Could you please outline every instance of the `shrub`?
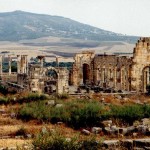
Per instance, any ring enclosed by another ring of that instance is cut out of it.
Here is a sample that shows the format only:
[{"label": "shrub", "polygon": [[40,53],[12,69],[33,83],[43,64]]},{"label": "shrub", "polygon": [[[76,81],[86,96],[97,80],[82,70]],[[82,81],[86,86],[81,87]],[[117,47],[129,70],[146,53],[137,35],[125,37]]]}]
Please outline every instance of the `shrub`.
[{"label": "shrub", "polygon": [[61,121],[72,127],[76,129],[83,127],[90,127],[94,126],[99,125],[100,121],[107,119],[115,119],[122,120],[127,123],[131,124],[136,120],[142,119],[142,118],[146,117],[150,117],[150,105],[133,105],[115,106],[117,105],[106,106],[102,105],[98,102],[93,100],[94,101],[80,100],[75,100],[71,102],[63,102],[63,106],[59,107],[50,106],[46,105],[44,101],[33,102],[25,104],[20,109],[18,113],[18,117],[24,119],[24,120],[37,119],[40,121],[49,121],[53,123],[58,123],[56,122]]},{"label": "shrub", "polygon": [[80,146],[81,145],[76,142],[77,139],[75,138],[71,138],[70,140],[66,140],[66,139],[63,135],[63,134],[56,132],[52,133],[48,132],[45,134],[41,133],[37,135],[35,139],[34,138],[32,145],[33,143],[34,149],[47,150],[51,150],[49,149],[54,150],[78,150]]},{"label": "shrub", "polygon": [[143,110],[143,106],[139,105],[127,105],[123,106],[111,106],[111,113],[113,118],[116,118],[121,119],[127,122],[127,123],[131,124],[136,120],[138,120],[144,117],[145,115]]},{"label": "shrub", "polygon": [[4,94],[4,95],[8,94],[8,89],[5,87],[1,85],[0,86],[0,93]]},{"label": "shrub", "polygon": [[39,100],[44,100],[48,98],[46,95],[42,94],[41,95],[36,93],[29,93],[28,95],[19,99],[18,100],[18,101],[22,101],[27,102]]},{"label": "shrub", "polygon": [[85,127],[96,125],[99,123],[100,119],[100,112],[102,109],[102,107],[98,103],[94,101],[94,102],[78,103],[76,104],[72,107],[68,108],[70,112],[70,118],[68,118],[67,123],[71,126],[76,128]]},{"label": "shrub", "polygon": [[150,105],[145,105],[147,104],[143,105],[143,107],[144,117],[149,118],[150,118]]},{"label": "shrub", "polygon": [[9,102],[8,99],[8,98],[0,96],[0,104],[7,104]]},{"label": "shrub", "polygon": [[48,96],[44,95],[44,94],[30,93],[29,94],[22,97],[20,97],[16,98],[15,102],[13,99],[10,99],[10,102],[14,104],[15,103],[20,103],[21,104],[25,102],[26,103],[28,103],[34,101],[44,100],[48,99]]},{"label": "shrub", "polygon": [[33,141],[33,145],[34,149],[47,150],[97,150],[101,147],[101,143],[96,142],[96,139],[92,137],[93,138],[88,137],[88,139],[79,140],[81,139],[77,136],[76,136],[72,138],[67,138],[60,132],[57,131],[52,133],[51,132],[47,132],[46,134],[41,133],[37,135]]},{"label": "shrub", "polygon": [[47,120],[51,117],[49,115],[50,109],[49,107],[45,107],[45,106],[44,102],[30,102],[32,103],[25,104],[22,106],[18,113],[18,117],[23,119],[24,120],[29,121],[27,120],[33,119],[37,119],[41,121],[45,120],[49,121]]},{"label": "shrub", "polygon": [[66,93],[61,93],[63,94],[56,94],[56,98],[61,99],[68,99],[69,97],[70,96]]}]

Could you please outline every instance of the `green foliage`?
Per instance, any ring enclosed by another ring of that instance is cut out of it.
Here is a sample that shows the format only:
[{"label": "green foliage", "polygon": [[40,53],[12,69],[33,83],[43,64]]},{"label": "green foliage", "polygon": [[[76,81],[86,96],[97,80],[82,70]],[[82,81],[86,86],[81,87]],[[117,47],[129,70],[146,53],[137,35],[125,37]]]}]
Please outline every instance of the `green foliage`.
[{"label": "green foliage", "polygon": [[144,116],[145,118],[149,118],[150,116],[150,105],[145,104],[143,107]]},{"label": "green foliage", "polygon": [[110,117],[115,118],[117,118],[123,120],[128,123],[131,124],[133,123],[133,121],[141,119],[144,117],[145,117],[145,111],[144,113],[143,108],[145,106],[141,105],[138,105],[134,104],[136,105],[132,105],[118,106],[111,106],[111,112],[110,112],[112,116]]},{"label": "green foliage", "polygon": [[10,100],[11,103],[28,103],[34,101],[44,100],[48,99],[48,96],[44,95],[44,94],[30,93],[28,95],[21,97],[20,97],[15,100],[16,101]]},{"label": "green foliage", "polygon": [[99,123],[100,119],[100,111],[102,110],[102,106],[95,101],[91,102],[87,102],[86,101],[82,102],[78,102],[70,107],[67,108],[67,110],[69,110],[70,117],[68,118],[67,118],[66,122],[71,126],[76,128],[85,127],[96,125]]},{"label": "green foliage", "polygon": [[98,124],[99,120],[99,113],[102,108],[97,102],[86,102],[84,101],[82,102],[77,101],[73,103],[65,103],[64,106],[60,107],[53,107],[47,106],[43,103],[45,102],[36,102],[23,105],[23,107],[19,110],[18,114],[18,118],[19,117],[26,120],[33,119],[37,119],[41,121],[50,121],[53,123],[55,123],[59,121],[63,121],[64,122],[70,126],[75,127],[73,128],[78,128],[86,126],[90,126]]},{"label": "green foliage", "polygon": [[80,139],[79,136],[76,136],[72,138],[67,138],[60,132],[57,131],[52,133],[51,132],[47,132],[46,134],[41,133],[37,135],[33,141],[33,145],[34,149],[47,150],[98,150],[100,147],[101,146],[100,143],[96,142],[96,139],[92,137],[92,138],[85,139],[83,140],[78,140]]},{"label": "green foliage", "polygon": [[60,107],[58,107],[47,105],[46,105],[44,101],[32,102],[33,103],[24,104],[22,108],[19,110],[18,115],[21,118],[27,120],[33,119],[37,119],[41,121],[49,121],[52,123],[56,123],[59,121],[61,121],[72,127],[76,129],[83,127],[90,127],[94,126],[99,125],[100,121],[108,119],[117,119],[122,120],[129,124],[132,124],[135,120],[139,120],[145,117],[150,117],[150,105],[138,105],[136,104],[120,106],[114,105],[109,106],[105,106],[96,101],[92,100],[93,101],[81,100],[75,100],[71,102],[64,101],[60,101],[64,104]]},{"label": "green foliage", "polygon": [[56,98],[61,99],[65,99],[69,98],[69,95],[66,93],[61,93],[63,94],[58,94],[57,93]]},{"label": "green foliage", "polygon": [[0,93],[4,94],[4,95],[8,94],[8,92],[7,88],[1,85],[0,86]]},{"label": "green foliage", "polygon": [[8,104],[12,103],[10,104],[20,103],[20,104],[25,102],[28,103],[34,101],[47,100],[48,98],[49,97],[43,94],[29,93],[28,95],[21,97],[19,97],[15,98],[15,101],[14,99],[14,95],[13,97],[8,96],[10,97],[4,96],[0,96],[0,104]]},{"label": "green foliage", "polygon": [[8,102],[8,98],[1,96],[0,97],[0,104],[7,104]]},{"label": "green foliage", "polygon": [[37,119],[41,121],[46,120],[50,119],[49,118],[49,114],[50,112],[48,107],[45,107],[44,102],[40,102],[40,101],[38,102],[33,102],[26,104],[23,105],[19,112],[18,117],[20,117],[24,120]]}]

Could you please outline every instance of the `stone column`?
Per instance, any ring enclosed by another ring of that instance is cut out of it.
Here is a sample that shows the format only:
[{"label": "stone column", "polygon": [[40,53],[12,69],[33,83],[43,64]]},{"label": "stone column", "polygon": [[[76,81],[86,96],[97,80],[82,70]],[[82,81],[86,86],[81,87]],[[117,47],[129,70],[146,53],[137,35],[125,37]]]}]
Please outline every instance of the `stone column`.
[{"label": "stone column", "polygon": [[114,73],[113,77],[114,81],[113,79],[114,83],[114,90],[116,88],[116,84],[117,76],[117,69],[118,68],[114,67]]},{"label": "stone column", "polygon": [[20,59],[20,55],[17,55],[17,72],[19,75],[20,71],[20,62],[21,64]]},{"label": "stone column", "polygon": [[59,61],[57,55],[56,58],[56,67],[59,67]]},{"label": "stone column", "polygon": [[40,62],[41,67],[43,67],[43,64],[44,56],[37,56],[37,59],[41,61]]},{"label": "stone column", "polygon": [[26,62],[25,55],[23,55],[23,73],[26,73]]},{"label": "stone column", "polygon": [[1,75],[3,71],[2,70],[2,55],[0,55],[0,73]]},{"label": "stone column", "polygon": [[27,55],[25,55],[23,56],[24,60],[23,62],[24,70],[24,71],[22,72],[27,73]]},{"label": "stone column", "polygon": [[20,73],[23,73],[24,69],[24,66],[23,63],[24,65],[23,60],[24,62],[23,58],[24,60],[23,55],[21,55],[20,66]]},{"label": "stone column", "polygon": [[27,55],[25,56],[26,60],[26,74],[28,74],[28,62]]},{"label": "stone column", "polygon": [[8,66],[9,70],[9,75],[11,75],[11,60],[12,62],[11,57],[10,55],[8,56],[9,58]]}]

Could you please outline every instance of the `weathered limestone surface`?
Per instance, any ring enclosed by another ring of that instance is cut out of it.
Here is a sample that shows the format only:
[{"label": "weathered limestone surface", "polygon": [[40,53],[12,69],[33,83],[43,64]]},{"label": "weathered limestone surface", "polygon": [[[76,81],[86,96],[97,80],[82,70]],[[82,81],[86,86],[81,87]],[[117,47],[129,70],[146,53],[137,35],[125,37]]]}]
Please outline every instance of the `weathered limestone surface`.
[{"label": "weathered limestone surface", "polygon": [[146,89],[147,85],[150,85],[150,38],[140,38],[136,44],[135,49],[134,47],[133,57],[120,56],[114,55],[95,55],[94,52],[88,52],[88,51],[80,53],[81,54],[76,54],[75,58],[75,62],[73,66],[72,75],[71,79],[73,85],[88,84],[93,84],[98,85],[104,88],[111,88],[115,90],[135,91],[138,92],[146,92]]},{"label": "weathered limestone surface", "polygon": [[[67,68],[57,67],[43,67],[43,61],[44,57],[43,56],[39,56],[38,58],[40,61],[40,65],[29,65],[29,67],[28,68],[27,57],[28,56],[24,55],[22,57],[18,56],[18,76],[17,74],[18,79],[18,81],[17,79],[19,85],[26,86],[27,89],[32,92],[45,93],[50,93],[54,91],[55,91],[60,94],[63,93],[68,93],[69,89],[68,86],[69,74],[69,70],[68,72]],[[55,78],[51,75],[54,74],[55,74]],[[53,74],[48,74],[51,72]]]}]

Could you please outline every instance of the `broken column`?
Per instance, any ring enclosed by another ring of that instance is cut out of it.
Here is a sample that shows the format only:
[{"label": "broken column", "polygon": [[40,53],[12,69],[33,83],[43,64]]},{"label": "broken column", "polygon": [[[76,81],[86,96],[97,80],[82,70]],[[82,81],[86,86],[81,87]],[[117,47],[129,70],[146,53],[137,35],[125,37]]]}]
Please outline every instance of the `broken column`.
[{"label": "broken column", "polygon": [[26,73],[28,73],[28,62],[27,55],[25,55],[26,65]]},{"label": "broken column", "polygon": [[[19,55],[18,57],[18,73],[27,73],[28,67],[27,55],[21,55],[21,60]],[[19,70],[20,70],[20,71],[19,72]]]},{"label": "broken column", "polygon": [[38,60],[40,60],[40,66],[43,67],[43,61],[45,56],[37,56]]},{"label": "broken column", "polygon": [[2,70],[2,55],[0,55],[0,73],[1,75],[3,71]]},{"label": "broken column", "polygon": [[21,62],[20,57],[21,59],[20,55],[17,55],[17,72],[19,75],[20,71],[21,67],[20,69],[21,65],[20,62],[21,64],[20,60]]},{"label": "broken column", "polygon": [[57,55],[56,58],[56,67],[59,67],[59,61]]},{"label": "broken column", "polygon": [[20,73],[24,73],[24,59],[23,55],[21,55],[20,66]]},{"label": "broken column", "polygon": [[24,61],[23,62],[23,67],[24,65],[23,69],[24,67],[23,73],[27,73],[28,67],[27,55],[23,55]]},{"label": "broken column", "polygon": [[9,76],[11,73],[11,60],[12,62],[11,57],[9,54],[8,58],[9,56],[8,61],[9,61],[8,64],[9,72]]}]

